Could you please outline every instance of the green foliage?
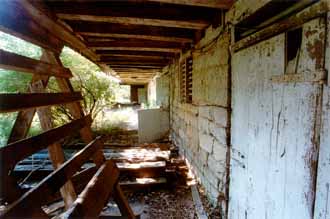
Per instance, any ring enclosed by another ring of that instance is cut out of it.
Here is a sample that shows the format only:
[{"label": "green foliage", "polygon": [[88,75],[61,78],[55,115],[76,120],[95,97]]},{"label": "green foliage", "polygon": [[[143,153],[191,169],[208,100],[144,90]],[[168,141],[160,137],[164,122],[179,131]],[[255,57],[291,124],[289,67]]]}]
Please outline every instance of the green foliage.
[{"label": "green foliage", "polygon": [[[91,114],[92,118],[96,118],[99,114],[107,109],[111,108],[116,99],[125,100],[129,99],[129,86],[121,86],[111,77],[100,71],[99,67],[84,57],[69,48],[65,47],[61,54],[61,60],[64,66],[70,68],[74,76],[70,80],[73,86],[76,91],[81,91],[84,98],[83,103],[85,114]],[[39,47],[20,39],[4,33],[0,32],[0,48],[4,50],[39,60],[42,54],[42,49]],[[14,71],[0,70],[0,92],[5,93],[11,93],[26,92],[33,75]],[[11,113],[7,114],[0,114],[0,145],[5,145],[15,120],[17,113]],[[58,106],[51,108],[54,120],[56,126],[62,125],[73,119],[72,115],[63,107]],[[28,135],[31,136],[41,133],[41,128],[38,120],[36,116],[33,121]],[[55,78],[51,78],[47,89],[51,92],[58,92],[59,90]],[[110,129],[111,125],[103,123],[99,127],[103,129]],[[99,119],[101,122],[103,119]]]},{"label": "green foliage", "polygon": [[[31,80],[32,76],[28,74],[12,71],[0,69],[0,93],[11,93],[26,92],[28,88],[28,85]],[[0,32],[0,49],[4,50],[36,59],[39,59],[41,55],[41,49],[38,47],[32,44],[15,37],[9,35],[2,32]],[[9,136],[16,117],[18,113],[7,113],[5,114],[0,114],[0,145],[5,145]],[[40,128],[34,123],[33,123],[29,133],[29,136],[39,132]]]}]

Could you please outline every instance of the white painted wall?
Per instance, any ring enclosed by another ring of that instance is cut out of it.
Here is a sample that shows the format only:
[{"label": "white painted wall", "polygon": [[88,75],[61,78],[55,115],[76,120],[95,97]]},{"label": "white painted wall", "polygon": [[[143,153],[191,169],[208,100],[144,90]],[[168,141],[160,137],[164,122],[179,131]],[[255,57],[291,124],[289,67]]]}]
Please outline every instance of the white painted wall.
[{"label": "white painted wall", "polygon": [[151,143],[164,137],[169,131],[169,112],[168,110],[160,109],[140,109],[142,110],[138,110],[138,130],[139,142],[142,143]]}]

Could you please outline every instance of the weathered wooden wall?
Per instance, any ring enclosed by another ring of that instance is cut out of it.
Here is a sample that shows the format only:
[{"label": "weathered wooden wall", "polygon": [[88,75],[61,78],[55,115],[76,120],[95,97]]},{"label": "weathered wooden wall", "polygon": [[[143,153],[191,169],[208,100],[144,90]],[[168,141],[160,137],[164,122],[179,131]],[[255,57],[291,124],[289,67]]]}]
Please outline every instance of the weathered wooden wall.
[{"label": "weathered wooden wall", "polygon": [[[313,214],[315,185],[317,168],[319,130],[318,129],[320,112],[318,111],[322,98],[322,85],[308,82],[275,83],[270,80],[272,76],[284,74],[285,68],[285,35],[284,33],[233,54],[232,61],[232,74],[233,78],[232,91],[232,141],[230,183],[229,218],[312,218]],[[325,19],[319,17],[303,25],[303,35],[298,68],[298,73],[307,70],[314,71],[320,68],[323,61],[322,52],[324,45],[322,38],[325,34]]]},{"label": "weathered wooden wall", "polygon": [[[321,133],[320,140],[319,157],[317,174],[316,195],[314,219],[330,219],[330,171],[330,108],[330,79],[328,75],[328,83],[325,87],[324,85],[323,94],[322,114]],[[330,13],[328,13],[327,18],[327,25],[326,44],[325,67],[329,73],[330,68]]]}]

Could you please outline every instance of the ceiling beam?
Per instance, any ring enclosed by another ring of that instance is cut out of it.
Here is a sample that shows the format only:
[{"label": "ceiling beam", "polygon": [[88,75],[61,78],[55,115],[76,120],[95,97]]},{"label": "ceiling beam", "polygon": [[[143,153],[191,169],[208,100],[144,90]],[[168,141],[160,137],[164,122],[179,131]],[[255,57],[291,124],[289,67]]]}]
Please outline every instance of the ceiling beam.
[{"label": "ceiling beam", "polygon": [[169,63],[169,59],[165,59],[161,57],[155,57],[157,58],[149,57],[133,57],[109,56],[102,56],[101,58],[100,56],[100,61],[105,63],[109,61],[126,61],[143,62],[149,62],[158,63],[167,64]]},{"label": "ceiling beam", "polygon": [[89,48],[97,50],[117,50],[134,51],[143,51],[160,52],[178,53],[180,53],[181,49],[175,48],[160,48],[142,47],[118,47],[100,46],[92,46]]},{"label": "ceiling beam", "polygon": [[157,66],[145,65],[128,64],[111,64],[110,68],[116,69],[117,68],[128,68],[145,69],[150,69],[158,71],[164,67]]},{"label": "ceiling beam", "polygon": [[189,29],[195,29],[200,30],[205,28],[209,26],[209,22],[204,20],[196,21],[169,20],[161,19],[140,18],[136,17],[125,17],[103,16],[92,15],[76,14],[70,14],[58,13],[57,15],[60,19],[67,20],[83,21],[96,22],[100,22],[116,24],[131,25],[143,25],[163,27],[169,27]]},{"label": "ceiling beam", "polygon": [[173,4],[181,5],[194,6],[203,7],[221,9],[228,9],[233,5],[234,1],[235,0],[145,0],[143,1],[154,2],[162,3]]},{"label": "ceiling beam", "polygon": [[[142,35],[128,34],[124,34],[108,33],[104,33],[86,32],[78,32],[78,34],[85,37],[86,41],[91,42],[99,42],[113,40],[108,38],[130,39],[137,39],[148,40],[161,41],[174,42],[187,43],[191,43],[194,41],[190,38],[180,37],[160,36],[145,35],[141,34]],[[92,38],[88,38],[90,37],[94,37]]]},{"label": "ceiling beam", "polygon": [[150,56],[154,56],[169,57],[173,58],[175,55],[174,53],[168,52],[162,52],[144,51],[134,51],[116,50],[96,50],[95,53],[99,55],[133,55]]},{"label": "ceiling beam", "polygon": [[[72,1],[46,1],[46,5],[56,14],[70,14],[102,16],[121,17],[141,18],[150,19],[168,19],[182,21],[187,21],[191,22],[196,21],[207,21],[211,23],[215,16],[219,15],[220,9],[218,8],[213,8],[197,7],[193,5],[189,5],[188,2],[184,4],[166,4],[137,0],[130,1],[124,0],[109,0],[107,1],[79,1],[79,3]],[[221,0],[206,0],[209,1],[216,1],[221,2]]]},{"label": "ceiling beam", "polygon": [[[84,32],[102,34],[114,34],[137,35],[149,35],[155,37],[170,37],[187,38],[192,39],[194,38],[195,30],[189,29],[178,28],[168,27],[160,27],[141,25],[131,25],[115,24],[109,25],[108,23],[100,22],[93,22],[65,21],[74,31],[79,33]],[[151,39],[146,39],[149,40]]]},{"label": "ceiling beam", "polygon": [[112,63],[114,65],[131,66],[129,65],[140,66],[144,66],[157,67],[161,67],[166,66],[166,63],[149,62],[130,61],[126,61],[122,60],[124,61],[107,61],[102,63],[109,64],[111,68]]},{"label": "ceiling beam", "polygon": [[169,57],[158,55],[153,56],[149,55],[150,56],[142,55],[138,55],[122,54],[113,54],[109,53],[107,54],[103,54],[100,59],[102,60],[104,58],[120,58],[137,59],[142,59],[159,60],[169,60],[173,57]]}]

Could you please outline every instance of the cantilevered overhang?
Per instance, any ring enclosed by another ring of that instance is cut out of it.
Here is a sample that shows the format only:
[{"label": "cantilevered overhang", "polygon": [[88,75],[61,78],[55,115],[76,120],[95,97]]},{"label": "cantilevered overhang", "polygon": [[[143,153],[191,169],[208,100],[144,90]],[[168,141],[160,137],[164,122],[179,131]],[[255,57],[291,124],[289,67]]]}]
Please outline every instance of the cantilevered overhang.
[{"label": "cantilevered overhang", "polygon": [[[3,16],[8,16],[19,25],[0,20],[0,28],[18,28],[10,26],[21,25],[25,32],[30,31],[31,37],[37,38],[38,31],[48,31],[50,39],[41,39],[42,46],[61,47],[61,42],[80,52],[97,64],[105,71],[118,75],[123,83],[145,84],[164,67],[170,63],[174,57],[184,50],[189,49],[203,36],[203,31],[210,25],[220,25],[224,20],[224,12],[232,6],[234,0],[104,0],[100,1],[84,0],[67,0],[45,1],[24,0],[20,1],[8,0],[2,5]],[[33,24],[42,26],[37,32]],[[24,19],[23,23],[17,19]]]}]

